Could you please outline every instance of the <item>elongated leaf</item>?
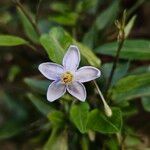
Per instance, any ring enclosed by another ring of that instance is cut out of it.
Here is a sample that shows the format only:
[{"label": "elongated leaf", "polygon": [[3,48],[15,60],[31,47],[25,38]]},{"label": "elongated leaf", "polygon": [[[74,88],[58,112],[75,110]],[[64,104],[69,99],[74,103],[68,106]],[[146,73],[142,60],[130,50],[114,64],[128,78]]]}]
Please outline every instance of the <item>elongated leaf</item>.
[{"label": "elongated leaf", "polygon": [[[126,40],[122,49],[121,50],[119,57],[120,58],[124,59],[137,60],[149,60],[150,58],[150,41],[146,40]],[[112,56],[116,56],[116,54],[117,46],[118,46],[117,42],[111,42],[113,43],[108,43],[101,46],[95,49],[97,50],[94,50],[98,53]]]},{"label": "elongated leaf", "polygon": [[71,26],[75,25],[78,17],[78,14],[73,12],[67,12],[69,13],[54,15],[56,16],[50,16],[49,19],[51,21],[58,23],[58,24]]},{"label": "elongated leaf", "polygon": [[56,110],[52,112],[47,115],[48,119],[49,119],[53,126],[54,127],[59,127],[63,128],[65,121],[65,116],[63,112]]},{"label": "elongated leaf", "polygon": [[35,106],[42,114],[47,116],[48,114],[49,113],[53,111],[54,109],[50,104],[46,103],[46,98],[44,99],[38,97],[33,95],[34,94],[28,93],[27,95],[30,100]]},{"label": "elongated leaf", "polygon": [[[72,44],[72,40],[71,38],[67,38],[65,35],[65,34],[62,29],[54,28],[50,31],[49,35],[47,34],[42,35],[40,39],[40,41],[43,46],[47,52],[49,56],[49,58],[53,61],[57,63],[61,63],[62,61],[63,55],[64,57],[65,50],[70,44],[71,42]],[[63,44],[61,43],[63,39],[66,41],[65,45],[61,45]]]},{"label": "elongated leaf", "polygon": [[71,120],[79,130],[81,133],[85,133],[87,130],[87,121],[88,117],[89,105],[86,103],[82,103],[79,105],[74,105],[71,107],[70,114],[70,118]]},{"label": "elongated leaf", "polygon": [[122,115],[120,109],[116,108],[113,108],[112,110],[113,114],[112,117],[106,117],[102,112],[97,109],[92,110],[89,115],[88,118],[88,122],[87,126],[89,130],[90,129],[101,133],[116,133],[120,131],[121,130],[122,122]]},{"label": "elongated leaf", "polygon": [[67,133],[68,135],[67,131],[64,131],[60,133],[59,134],[57,128],[54,128],[52,131],[52,132],[47,142],[44,147],[44,150],[68,150],[68,137]]},{"label": "elongated leaf", "polygon": [[70,11],[69,7],[67,3],[59,2],[55,2],[57,1],[53,2],[54,3],[50,4],[50,8],[54,11],[58,12],[63,13]]},{"label": "elongated leaf", "polygon": [[114,101],[119,103],[123,101],[121,100],[129,100],[139,97],[146,96],[150,95],[150,73],[144,73],[146,74],[135,75],[131,75],[121,79],[121,80],[118,81],[114,88],[113,87],[110,91],[112,94],[112,98]]},{"label": "elongated leaf", "polygon": [[0,46],[15,46],[28,44],[28,42],[21,38],[13,35],[0,35]]},{"label": "elongated leaf", "polygon": [[[126,63],[122,64],[124,63],[120,64],[122,63],[118,64],[113,77],[112,80],[112,84],[110,85],[113,85],[120,79],[127,74],[128,69],[129,67],[129,63]],[[106,83],[109,77],[112,67],[113,64],[111,63],[105,63],[102,67],[101,72],[102,70],[102,77],[106,80],[105,83]]]},{"label": "elongated leaf", "polygon": [[20,9],[21,8],[16,9],[18,10],[18,13],[23,26],[25,34],[26,34],[29,39],[36,43],[39,43],[39,37],[31,23],[28,19]]},{"label": "elongated leaf", "polygon": [[150,96],[146,96],[148,97],[142,97],[142,103],[144,110],[150,112]]},{"label": "elongated leaf", "polygon": [[73,44],[77,45],[80,49],[81,55],[85,58],[88,63],[94,66],[100,67],[100,61],[90,49],[84,45],[83,45],[72,38],[66,31],[59,27],[55,27],[51,29],[49,35],[47,34],[45,34],[41,36],[40,41],[42,45],[45,49],[48,54],[49,58],[53,61],[59,63],[61,63],[64,55],[66,51],[69,46],[69,45]]},{"label": "elongated leaf", "polygon": [[19,120],[15,120],[13,119],[11,120],[10,120],[4,124],[2,124],[4,125],[0,127],[0,138],[1,140],[4,139],[10,138],[14,136],[15,136],[23,131],[23,125],[20,124]]},{"label": "elongated leaf", "polygon": [[128,23],[125,27],[124,31],[125,33],[125,37],[127,38],[130,33],[131,30],[133,26],[136,19],[136,15],[134,16],[130,19]]},{"label": "elongated leaf", "polygon": [[96,26],[98,30],[101,30],[105,28],[106,26],[111,24],[115,19],[117,15],[119,8],[119,2],[118,0],[114,0],[112,4],[109,6],[111,7],[109,7],[96,18],[95,26]]},{"label": "elongated leaf", "polygon": [[25,78],[24,81],[29,87],[32,87],[30,88],[41,94],[44,94],[45,95],[47,91],[49,84],[50,86],[50,81],[48,80],[39,80],[31,78]]}]

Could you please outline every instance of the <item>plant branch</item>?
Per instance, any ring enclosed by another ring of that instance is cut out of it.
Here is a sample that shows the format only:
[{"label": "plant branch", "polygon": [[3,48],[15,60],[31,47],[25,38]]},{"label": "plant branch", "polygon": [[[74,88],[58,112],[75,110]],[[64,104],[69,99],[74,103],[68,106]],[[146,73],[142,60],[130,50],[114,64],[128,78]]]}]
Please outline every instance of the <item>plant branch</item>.
[{"label": "plant branch", "polygon": [[38,4],[37,5],[36,11],[35,22],[38,23],[39,16],[39,12],[42,1],[43,0],[39,0]]},{"label": "plant branch", "polygon": [[106,96],[108,91],[108,90],[112,82],[112,80],[117,64],[119,59],[119,55],[124,43],[124,37],[120,42],[119,40],[117,52],[115,58],[114,57],[114,62],[112,67],[110,75],[108,79],[108,81],[106,85]]},{"label": "plant branch", "polygon": [[18,7],[19,7],[24,14],[28,19],[34,28],[38,35],[42,34],[40,32],[40,31],[37,26],[36,23],[28,13],[19,1],[20,0],[12,0],[13,3]]},{"label": "plant branch", "polygon": [[105,114],[109,117],[113,116],[112,115],[112,111],[109,106],[105,100],[101,91],[98,86],[98,85],[95,80],[93,81],[100,96],[104,106]]}]

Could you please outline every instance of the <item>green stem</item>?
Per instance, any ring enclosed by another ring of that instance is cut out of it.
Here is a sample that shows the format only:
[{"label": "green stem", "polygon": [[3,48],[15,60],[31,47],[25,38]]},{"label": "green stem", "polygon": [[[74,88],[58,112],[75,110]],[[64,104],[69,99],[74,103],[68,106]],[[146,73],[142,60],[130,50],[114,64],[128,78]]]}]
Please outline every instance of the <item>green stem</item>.
[{"label": "green stem", "polygon": [[105,112],[108,117],[111,117],[112,116],[112,112],[109,106],[105,100],[101,91],[98,86],[98,85],[95,80],[93,81],[100,96],[103,103]]},{"label": "green stem", "polygon": [[112,80],[117,64],[119,59],[119,55],[124,43],[124,31],[123,34],[123,38],[121,40],[120,42],[119,40],[117,52],[115,58],[114,57],[114,62],[112,67],[110,75],[108,79],[108,81],[106,85],[106,96],[108,91],[108,90],[112,82]]},{"label": "green stem", "polygon": [[42,1],[43,0],[39,0],[38,5],[37,3],[36,13],[35,22],[38,23],[39,16],[39,12]]},{"label": "green stem", "polygon": [[24,14],[28,19],[32,25],[39,36],[41,35],[40,31],[37,26],[35,21],[33,21],[32,17],[31,17],[22,5],[19,1],[20,0],[12,0],[13,3],[18,7],[19,7]]}]

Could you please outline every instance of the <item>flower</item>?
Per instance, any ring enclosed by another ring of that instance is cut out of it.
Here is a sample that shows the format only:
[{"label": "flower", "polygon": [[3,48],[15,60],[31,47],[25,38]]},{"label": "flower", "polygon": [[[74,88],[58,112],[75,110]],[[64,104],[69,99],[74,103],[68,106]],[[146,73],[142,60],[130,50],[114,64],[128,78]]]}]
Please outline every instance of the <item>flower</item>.
[{"label": "flower", "polygon": [[39,70],[44,76],[50,80],[54,80],[53,81],[49,86],[47,92],[47,100],[51,102],[52,102],[58,99],[65,94],[66,91],[68,91],[71,95],[75,97],[79,100],[81,101],[85,101],[86,97],[86,91],[85,87],[82,83],[90,81],[100,77],[101,72],[97,68],[90,66],[85,66],[78,69],[77,69],[79,65],[80,59],[80,53],[78,47],[74,45],[71,45],[65,55],[63,59],[62,65],[61,65],[54,63],[49,62],[43,63],[39,65]]}]

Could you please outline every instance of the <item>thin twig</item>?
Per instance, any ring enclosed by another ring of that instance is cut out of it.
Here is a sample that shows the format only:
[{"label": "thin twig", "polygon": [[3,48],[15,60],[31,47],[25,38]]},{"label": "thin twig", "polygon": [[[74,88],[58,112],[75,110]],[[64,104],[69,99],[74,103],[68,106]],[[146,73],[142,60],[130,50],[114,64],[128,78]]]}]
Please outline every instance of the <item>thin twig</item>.
[{"label": "thin twig", "polygon": [[111,109],[105,100],[101,91],[98,86],[98,85],[95,80],[93,81],[100,96],[103,103],[104,107],[105,114],[109,117],[113,116],[112,115],[112,110]]},{"label": "thin twig", "polygon": [[43,0],[39,0],[37,5],[36,12],[35,22],[38,23],[39,16],[39,12],[42,1]]},{"label": "thin twig", "polygon": [[[124,43],[124,37],[120,42],[119,40],[117,52],[115,58],[114,57],[114,62],[112,67],[110,75],[108,79],[108,81],[106,85],[106,96],[108,91],[108,90],[112,82],[112,80],[117,64],[119,59],[119,55]],[[123,34],[124,34],[124,33],[123,32]]]},{"label": "thin twig", "polygon": [[42,34],[40,32],[40,31],[37,26],[36,23],[28,13],[19,1],[20,0],[12,0],[13,3],[21,9],[21,10],[28,19],[34,28],[38,35]]}]

